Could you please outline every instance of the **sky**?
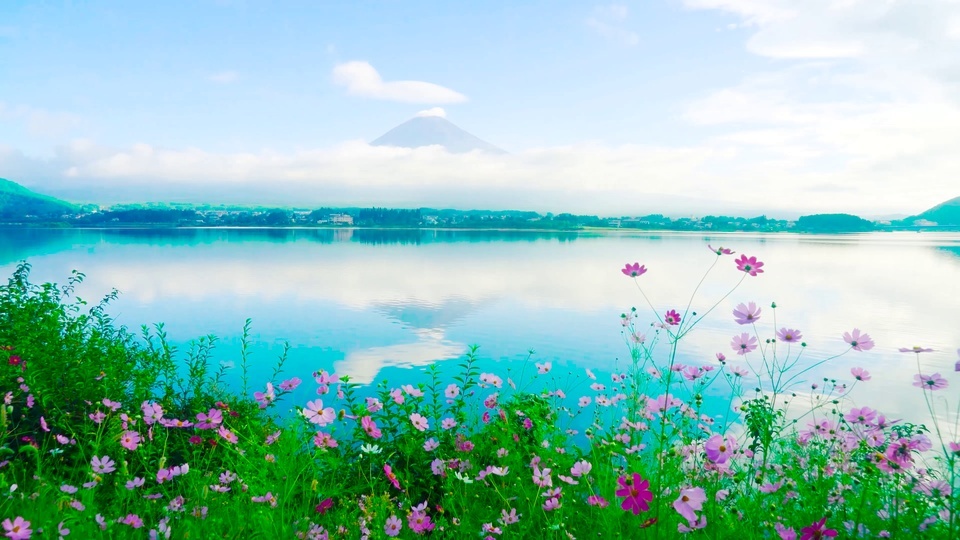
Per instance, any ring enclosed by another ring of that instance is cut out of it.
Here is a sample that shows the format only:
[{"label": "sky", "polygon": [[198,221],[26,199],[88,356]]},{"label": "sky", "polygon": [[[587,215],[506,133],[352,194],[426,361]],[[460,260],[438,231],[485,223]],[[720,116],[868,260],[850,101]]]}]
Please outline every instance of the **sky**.
[{"label": "sky", "polygon": [[[0,3],[0,175],[41,192],[80,202],[239,202],[303,206],[334,205],[516,209],[618,215],[661,213],[677,216],[729,213],[782,217],[821,212],[849,212],[864,216],[916,214],[960,193],[960,0],[649,0],[609,4],[580,1],[378,2],[211,0],[157,2],[8,0]],[[426,110],[509,152],[505,155],[451,154],[438,147],[407,149],[369,146],[369,141]]]}]

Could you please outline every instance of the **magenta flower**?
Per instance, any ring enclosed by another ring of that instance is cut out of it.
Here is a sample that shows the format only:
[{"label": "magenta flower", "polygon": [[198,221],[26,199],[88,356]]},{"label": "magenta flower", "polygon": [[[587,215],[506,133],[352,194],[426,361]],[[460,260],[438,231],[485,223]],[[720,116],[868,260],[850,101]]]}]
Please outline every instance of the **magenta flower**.
[{"label": "magenta flower", "polygon": [[801,535],[800,540],[818,540],[827,537],[837,537],[838,533],[836,530],[830,529],[826,529],[825,526],[826,516],[817,522],[801,529]]},{"label": "magenta flower", "polygon": [[708,459],[713,462],[719,464],[726,463],[733,454],[737,447],[736,441],[733,436],[729,435],[724,436],[716,434],[709,438],[705,444],[705,448]]},{"label": "magenta flower", "polygon": [[331,423],[335,420],[336,416],[333,407],[323,408],[323,403],[321,399],[317,399],[307,403],[307,407],[302,413],[306,419],[312,423],[324,426]]},{"label": "magenta flower", "polygon": [[398,478],[393,472],[391,466],[388,464],[384,464],[383,468],[385,475],[390,482],[394,487],[394,488],[399,490],[401,489]]},{"label": "magenta flower", "polygon": [[370,416],[365,416],[361,418],[361,425],[363,430],[371,437],[375,439],[378,439],[382,437],[382,433],[375,422]]},{"label": "magenta flower", "polygon": [[684,517],[688,522],[693,523],[697,521],[696,512],[701,510],[706,498],[703,488],[686,488],[680,491],[680,496],[673,503],[674,509]]},{"label": "magenta flower", "polygon": [[26,540],[30,538],[33,532],[30,527],[30,521],[26,521],[23,517],[19,516],[12,521],[8,518],[3,521],[2,525],[5,531],[5,536],[13,540]]},{"label": "magenta flower", "polygon": [[927,348],[923,348],[918,346],[914,346],[910,348],[900,348],[898,352],[907,353],[915,353],[919,354],[920,353],[933,352],[933,349]]},{"label": "magenta flower", "polygon": [[719,246],[718,248],[714,248],[708,244],[708,249],[717,254],[718,256],[723,255],[730,255],[736,252],[729,249]]},{"label": "magenta flower", "polygon": [[733,337],[731,344],[732,349],[737,352],[738,355],[745,355],[750,352],[754,351],[757,347],[757,339],[747,333],[742,333],[741,335]]},{"label": "magenta flower", "polygon": [[621,270],[623,274],[629,277],[638,277],[642,275],[647,272],[646,268],[635,262],[636,263],[630,264],[626,264],[624,268]]},{"label": "magenta flower", "polygon": [[851,373],[856,380],[861,381],[869,381],[871,378],[869,371],[859,367],[855,367],[851,369]]},{"label": "magenta flower", "polygon": [[747,305],[741,303],[737,305],[736,309],[732,312],[735,318],[735,320],[738,324],[742,325],[755,323],[760,317],[761,309],[757,306],[755,302],[751,302]]},{"label": "magenta flower", "polygon": [[860,332],[859,328],[855,328],[852,333],[848,332],[843,334],[843,338],[847,343],[851,345],[852,349],[859,351],[865,351],[873,348],[874,343],[868,334]]},{"label": "magenta flower", "polygon": [[925,390],[936,391],[948,387],[948,381],[941,377],[940,373],[935,373],[929,376],[920,374],[914,375],[915,382],[914,380],[913,386],[925,389]]},{"label": "magenta flower", "polygon": [[759,273],[765,272],[761,268],[764,264],[763,262],[759,262],[756,257],[747,257],[745,254],[735,261],[738,270],[745,272],[754,277]]},{"label": "magenta flower", "polygon": [[644,479],[637,473],[633,473],[632,478],[626,476],[622,476],[618,478],[619,487],[614,494],[619,497],[625,497],[621,505],[623,510],[630,511],[636,515],[649,510],[649,504],[652,500],[653,494],[649,487],[649,481]]},{"label": "magenta flower", "polygon": [[664,324],[673,326],[679,324],[681,320],[681,316],[679,314],[676,310],[668,310],[664,316]]},{"label": "magenta flower", "polygon": [[142,528],[144,524],[142,520],[138,515],[134,514],[129,514],[119,522],[128,525],[136,529]]},{"label": "magenta flower", "polygon": [[128,450],[133,451],[137,450],[138,446],[141,441],[139,433],[135,431],[125,431],[121,436],[121,445]]},{"label": "magenta flower", "polygon": [[779,340],[783,342],[793,343],[798,341],[802,338],[802,334],[799,330],[791,329],[784,327],[779,330],[776,335]]},{"label": "magenta flower", "polygon": [[223,422],[223,416],[220,410],[212,408],[206,414],[202,413],[198,413],[196,417],[198,421],[196,425],[197,429],[215,429]]},{"label": "magenta flower", "polygon": [[101,458],[96,456],[92,457],[91,465],[94,473],[103,474],[108,474],[113,472],[116,470],[115,466],[116,464],[110,457],[105,455]]},{"label": "magenta flower", "polygon": [[398,536],[402,527],[402,522],[396,515],[391,515],[386,521],[384,527],[384,531],[388,536],[393,537]]}]

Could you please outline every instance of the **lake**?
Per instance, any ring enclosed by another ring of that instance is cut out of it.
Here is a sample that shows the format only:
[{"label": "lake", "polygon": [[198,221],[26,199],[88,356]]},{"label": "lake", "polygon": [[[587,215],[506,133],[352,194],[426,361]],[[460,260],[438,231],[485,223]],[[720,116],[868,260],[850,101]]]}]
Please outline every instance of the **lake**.
[{"label": "lake", "polygon": [[[953,370],[960,342],[960,233],[893,233],[838,235],[543,232],[273,229],[82,230],[0,229],[0,266],[7,277],[20,259],[33,264],[32,282],[65,282],[73,268],[87,275],[77,294],[92,302],[116,287],[122,294],[108,309],[118,322],[133,328],[162,321],[171,340],[182,346],[201,335],[218,335],[217,361],[237,363],[240,335],[246,317],[253,320],[256,389],[264,384],[285,341],[292,347],[283,376],[309,380],[311,372],[326,368],[365,384],[385,378],[393,385],[412,381],[418,369],[437,363],[449,376],[470,345],[479,345],[484,370],[528,378],[535,362],[552,362],[556,385],[582,376],[586,367],[605,375],[627,366],[630,354],[621,331],[620,314],[635,306],[644,325],[655,320],[633,282],[619,271],[625,263],[638,261],[650,270],[638,280],[657,310],[684,309],[700,277],[716,258],[706,244],[721,245],[763,260],[765,273],[747,279],[683,341],[679,359],[685,363],[718,365],[714,354],[723,351],[731,364],[738,361],[729,344],[732,336],[748,329],[734,323],[731,312],[739,302],[755,301],[764,308],[758,327],[766,337],[782,326],[801,330],[812,362],[847,350],[842,334],[856,327],[870,334],[877,345],[872,351],[848,353],[821,366],[798,390],[809,390],[810,383],[827,376],[849,381],[852,366],[867,367],[874,379],[857,387],[851,396],[858,405],[870,405],[891,416],[923,421],[927,414],[920,391],[910,385],[917,370],[915,355],[899,353],[897,348],[918,345],[936,350],[920,356],[924,373],[943,373],[953,385],[943,394],[956,398],[960,377]],[[742,278],[730,256],[724,256],[700,289],[692,308],[702,313]],[[310,399],[311,387],[303,386],[295,401]],[[776,328],[770,303],[776,301]]]}]

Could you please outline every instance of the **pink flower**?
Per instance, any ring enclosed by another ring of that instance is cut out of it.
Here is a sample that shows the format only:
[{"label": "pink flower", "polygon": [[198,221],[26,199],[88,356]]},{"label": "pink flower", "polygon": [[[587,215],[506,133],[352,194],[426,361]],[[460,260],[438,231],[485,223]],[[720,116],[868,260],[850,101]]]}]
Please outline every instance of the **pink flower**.
[{"label": "pink flower", "polygon": [[621,505],[623,510],[631,511],[638,516],[640,512],[649,510],[649,503],[652,501],[653,495],[649,488],[649,481],[644,479],[637,473],[633,473],[632,478],[625,476],[618,477],[619,488],[615,492],[616,496],[625,498]]},{"label": "pink flower", "polygon": [[800,330],[790,329],[783,327],[776,334],[778,339],[783,342],[793,343],[799,341],[802,337]]},{"label": "pink flower", "polygon": [[366,406],[369,413],[375,413],[382,410],[383,406],[379,399],[371,397],[366,397]]},{"label": "pink flower", "polygon": [[664,318],[664,324],[671,326],[677,325],[681,322],[681,317],[676,310],[670,310],[665,313]]},{"label": "pink flower", "polygon": [[401,405],[405,402],[405,397],[401,389],[394,389],[390,391],[391,397],[397,405]]},{"label": "pink flower", "polygon": [[113,401],[105,397],[102,401],[103,405],[111,409],[111,411],[116,411],[123,405],[119,402]]},{"label": "pink flower", "polygon": [[695,512],[700,511],[706,498],[705,492],[701,487],[682,489],[680,492],[680,496],[674,501],[673,505],[674,509],[684,517],[689,522],[697,522],[697,517]]},{"label": "pink flower", "polygon": [[271,434],[266,437],[265,441],[265,445],[269,446],[275,443],[279,438],[281,434],[281,430],[277,430]]},{"label": "pink flower", "polygon": [[159,404],[144,401],[141,405],[141,409],[143,413],[143,417],[144,421],[147,425],[151,425],[161,420],[164,412]]},{"label": "pink flower", "polygon": [[261,409],[265,408],[274,401],[276,397],[274,389],[272,383],[268,382],[266,384],[266,392],[258,392],[260,391],[254,393],[254,399],[258,402]]},{"label": "pink flower", "polygon": [[40,420],[41,429],[46,432],[50,432],[50,429],[44,417],[42,416],[41,415]]},{"label": "pink flower", "polygon": [[718,464],[722,464],[727,462],[737,448],[736,441],[733,436],[729,435],[725,437],[716,433],[705,442],[705,448],[708,459],[713,462]]},{"label": "pink flower", "polygon": [[136,477],[131,480],[127,481],[125,485],[126,489],[131,490],[138,488],[143,486],[145,482],[145,479],[141,477]]},{"label": "pink flower", "polygon": [[730,255],[736,252],[726,248],[721,247],[715,248],[708,244],[708,249],[717,254],[718,256],[723,255]]},{"label": "pink flower", "polygon": [[133,451],[137,450],[138,446],[141,441],[139,433],[135,431],[125,431],[121,436],[121,445],[128,450]]},{"label": "pink flower", "polygon": [[586,460],[582,460],[575,463],[571,470],[571,475],[577,477],[581,477],[589,474],[592,469],[592,464]]},{"label": "pink flower", "polygon": [[382,437],[382,433],[375,422],[370,416],[365,416],[361,418],[361,425],[363,430],[371,437],[375,439],[378,439]]},{"label": "pink flower", "polygon": [[736,309],[732,312],[735,318],[735,322],[741,325],[752,324],[756,322],[760,317],[761,309],[757,306],[755,302],[751,302],[747,305],[741,303],[736,306]]},{"label": "pink flower", "polygon": [[94,473],[103,474],[108,474],[113,472],[116,470],[115,466],[116,464],[110,457],[105,455],[101,458],[96,456],[92,457],[91,465]]},{"label": "pink flower", "polygon": [[800,540],[817,540],[826,537],[835,537],[839,534],[836,530],[830,529],[825,529],[826,516],[817,522],[801,529],[801,533]]},{"label": "pink flower", "polygon": [[761,268],[764,264],[763,262],[759,262],[756,257],[747,257],[745,254],[735,261],[738,270],[745,272],[754,277],[759,273],[765,272]]},{"label": "pink flower", "polygon": [[874,345],[874,343],[868,334],[864,333],[862,335],[858,328],[855,328],[852,333],[844,333],[843,338],[847,343],[851,345],[852,349],[859,351],[864,351],[872,349]]},{"label": "pink flower", "polygon": [[303,410],[303,414],[306,419],[312,423],[317,424],[321,426],[325,426],[335,420],[336,416],[332,407],[323,408],[323,403],[321,399],[317,399],[307,403],[307,408]]},{"label": "pink flower", "polygon": [[384,531],[388,536],[393,537],[398,536],[402,527],[402,522],[396,515],[391,515],[386,521],[384,527]]},{"label": "pink flower", "polygon": [[412,413],[409,418],[413,427],[419,431],[423,432],[429,428],[428,419],[418,413]]},{"label": "pink flower", "polygon": [[861,381],[869,381],[871,378],[870,373],[862,368],[856,367],[851,369],[851,373],[856,380]]},{"label": "pink flower", "polygon": [[534,364],[537,368],[539,374],[547,374],[552,368],[552,362],[546,362],[542,364],[538,363]]},{"label": "pink flower", "polygon": [[532,478],[533,483],[542,488],[545,487],[552,487],[552,477],[551,475],[552,469],[548,468],[542,469],[538,466],[534,466],[534,470]]},{"label": "pink flower", "polygon": [[401,488],[397,477],[393,472],[391,467],[389,464],[385,464],[383,467],[384,472],[387,478],[393,486],[396,489],[400,490]]},{"label": "pink flower", "polygon": [[795,530],[787,527],[780,523],[775,523],[775,530],[780,538],[780,540],[797,540],[797,535]]},{"label": "pink flower", "polygon": [[914,346],[911,348],[900,348],[898,352],[907,353],[918,353],[933,352],[933,349],[927,348],[923,348],[918,346]]},{"label": "pink flower", "polygon": [[4,535],[13,540],[26,540],[30,538],[33,532],[30,528],[31,521],[26,521],[23,517],[19,516],[12,521],[8,518],[3,521],[2,525],[6,533]]},{"label": "pink flower", "polygon": [[875,420],[878,412],[868,407],[863,407],[861,408],[853,408],[843,417],[847,422],[854,424],[871,425]]},{"label": "pink flower", "polygon": [[587,498],[587,503],[592,506],[597,506],[601,508],[607,507],[609,503],[601,496],[596,495],[592,495]]},{"label": "pink flower", "polygon": [[338,442],[332,435],[325,432],[320,431],[315,434],[313,441],[316,447],[321,448],[334,448],[338,447]]},{"label": "pink flower", "polygon": [[757,339],[747,333],[743,333],[739,336],[734,336],[731,345],[732,349],[737,352],[738,355],[745,355],[750,352],[754,351],[757,347]]},{"label": "pink flower", "polygon": [[646,268],[635,262],[636,263],[630,264],[626,264],[624,268],[621,270],[624,275],[635,278],[640,276],[647,272]]},{"label": "pink flower", "polygon": [[424,444],[423,447],[425,451],[430,452],[438,448],[439,444],[437,440],[433,438],[429,438]]},{"label": "pink flower", "polygon": [[297,377],[293,377],[293,378],[283,381],[279,386],[280,389],[284,391],[292,391],[302,384],[302,380]]},{"label": "pink flower", "polygon": [[457,423],[453,418],[444,418],[441,424],[441,428],[444,430],[448,430],[453,428],[456,427]]},{"label": "pink flower", "polygon": [[559,499],[556,497],[551,497],[542,505],[543,509],[548,512],[555,510],[560,507]]},{"label": "pink flower", "polygon": [[229,443],[234,444],[238,444],[238,437],[233,431],[229,430],[224,426],[220,426],[218,429],[218,435]]},{"label": "pink flower", "polygon": [[196,417],[198,421],[196,425],[197,429],[215,429],[223,422],[223,415],[220,410],[211,408],[206,414],[202,413],[198,413]]},{"label": "pink flower", "polygon": [[446,387],[445,392],[445,396],[449,399],[453,399],[457,397],[460,393],[460,389],[458,385],[451,383]]},{"label": "pink flower", "polygon": [[519,516],[518,516],[515,508],[511,508],[511,510],[509,513],[504,509],[501,510],[501,517],[500,521],[503,525],[507,525],[514,524],[519,522]]},{"label": "pink flower", "polygon": [[128,525],[136,529],[141,528],[144,526],[142,519],[138,515],[134,514],[130,514],[120,520],[120,523]]},{"label": "pink flower", "polygon": [[914,375],[915,382],[914,380],[913,386],[925,389],[925,390],[936,391],[948,387],[948,381],[941,377],[940,373],[935,373],[929,376],[920,374]]}]

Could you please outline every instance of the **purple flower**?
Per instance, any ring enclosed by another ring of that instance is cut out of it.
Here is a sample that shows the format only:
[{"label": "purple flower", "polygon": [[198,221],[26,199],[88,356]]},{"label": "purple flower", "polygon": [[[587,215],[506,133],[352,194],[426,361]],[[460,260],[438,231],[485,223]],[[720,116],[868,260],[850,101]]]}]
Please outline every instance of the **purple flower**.
[{"label": "purple flower", "polygon": [[718,256],[723,255],[730,255],[736,252],[729,249],[719,246],[718,248],[714,248],[708,244],[708,249],[717,254]]},{"label": "purple flower", "polygon": [[948,387],[948,381],[941,377],[940,373],[935,373],[929,376],[920,374],[914,375],[915,382],[914,380],[913,386],[925,389],[925,390],[936,391]]},{"label": "purple flower", "polygon": [[638,277],[642,275],[647,272],[646,268],[635,262],[636,263],[630,264],[626,264],[624,268],[621,270],[623,274],[629,277]]},{"label": "purple flower", "polygon": [[93,472],[100,474],[106,474],[114,472],[116,463],[108,456],[101,457],[94,456],[92,459],[91,464]]},{"label": "purple flower", "polygon": [[202,413],[198,413],[196,417],[198,421],[196,425],[197,429],[215,429],[223,422],[223,416],[220,410],[212,408],[206,414]]},{"label": "purple flower", "polygon": [[843,338],[849,345],[850,343],[852,349],[859,351],[865,351],[873,348],[874,343],[868,334],[859,332],[861,331],[857,327],[851,332],[844,333]]},{"label": "purple flower", "polygon": [[672,326],[680,324],[681,317],[676,310],[668,310],[664,316],[664,324]]},{"label": "purple flower", "polygon": [[785,342],[791,343],[799,341],[803,336],[799,330],[789,329],[785,327],[780,329],[777,333],[777,337],[780,341]]},{"label": "purple flower", "polygon": [[747,333],[742,333],[741,335],[733,337],[731,344],[732,349],[737,352],[738,355],[745,355],[750,352],[754,351],[757,347],[757,339]]},{"label": "purple flower", "polygon": [[302,383],[301,379],[297,377],[293,377],[293,378],[283,381],[279,386],[280,389],[284,391],[293,391]]},{"label": "purple flower", "polygon": [[742,303],[737,305],[736,309],[732,312],[737,323],[741,325],[752,324],[756,322],[760,317],[761,309],[757,306],[755,302],[750,302],[748,306]]},{"label": "purple flower", "polygon": [[923,348],[918,346],[914,346],[910,348],[899,348],[899,352],[906,353],[918,353],[933,352],[933,349],[927,348]]},{"label": "purple flower", "polygon": [[398,536],[402,527],[402,522],[396,515],[391,515],[386,521],[384,527],[384,531],[388,536],[393,537]]},{"label": "purple flower", "polygon": [[738,270],[745,272],[754,277],[759,273],[765,272],[761,268],[764,264],[763,262],[759,262],[756,257],[747,257],[745,254],[735,261]]}]

